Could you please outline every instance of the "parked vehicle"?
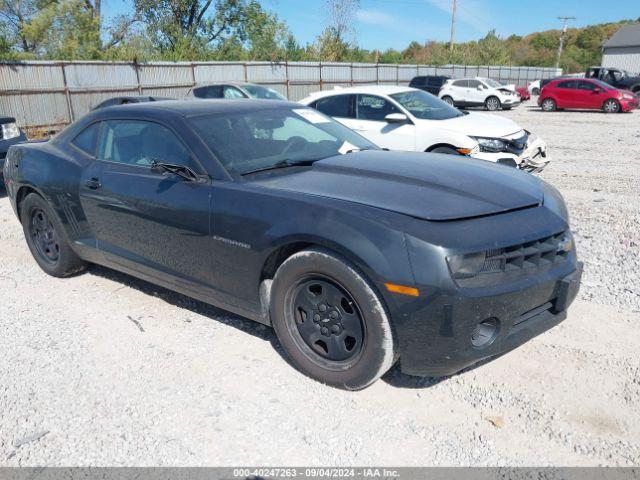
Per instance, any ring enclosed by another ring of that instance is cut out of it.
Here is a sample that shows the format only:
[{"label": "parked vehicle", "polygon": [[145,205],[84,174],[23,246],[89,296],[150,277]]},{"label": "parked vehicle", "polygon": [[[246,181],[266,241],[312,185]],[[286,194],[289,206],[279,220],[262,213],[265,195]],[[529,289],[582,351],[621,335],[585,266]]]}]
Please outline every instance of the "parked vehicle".
[{"label": "parked vehicle", "polygon": [[420,89],[432,94],[433,95],[438,96],[439,92],[441,88],[450,78],[449,76],[439,75],[441,76],[434,75],[432,76],[420,76],[414,77],[411,81],[409,85],[410,87]]},{"label": "parked vehicle", "polygon": [[636,94],[640,94],[640,76],[631,74],[624,70],[613,68],[599,67],[590,67],[585,73],[585,78],[598,79],[616,88],[623,90],[628,90]]},{"label": "parked vehicle", "polygon": [[139,103],[159,101],[168,100],[173,100],[169,97],[151,96],[138,95],[140,96],[121,96],[113,97],[103,101],[94,107],[94,109],[104,108],[112,106],[128,104],[133,103]]},{"label": "parked vehicle", "polygon": [[315,110],[282,101],[222,101],[200,102],[150,102],[96,110],[45,143],[12,146],[5,167],[10,202],[23,225],[26,241],[37,263],[47,273],[60,278],[81,271],[89,261],[113,268],[272,326],[293,364],[307,375],[325,383],[352,390],[364,388],[384,374],[399,357],[403,372],[416,375],[448,375],[476,362],[506,352],[561,322],[578,291],[582,266],[577,260],[565,205],[558,191],[532,175],[470,159],[378,150],[372,143]]},{"label": "parked vehicle", "polygon": [[438,96],[444,101],[453,106],[460,107],[473,107],[484,106],[487,110],[492,111],[511,108],[519,103],[519,98],[513,90],[489,78],[478,78],[470,78],[451,80],[446,83],[441,89]]},{"label": "parked vehicle", "polygon": [[364,136],[378,146],[392,150],[428,152],[470,156],[474,158],[515,166],[528,171],[535,172],[542,170],[549,162],[546,143],[523,129],[511,120],[499,116],[473,112],[462,112],[427,92],[400,86],[359,86],[350,88],[316,92],[299,103],[315,108]]},{"label": "parked vehicle", "polygon": [[0,179],[2,176],[2,168],[4,165],[9,147],[16,144],[27,140],[26,136],[22,130],[17,126],[15,118],[11,117],[7,117],[0,115]]},{"label": "parked vehicle", "polygon": [[516,91],[520,96],[520,98],[521,102],[530,100],[531,96],[527,87],[516,87]]},{"label": "parked vehicle", "polygon": [[222,83],[195,87],[190,91],[189,96],[201,99],[223,98],[228,99],[245,99],[249,98],[254,99],[287,100],[284,96],[272,89],[264,86],[248,83]]},{"label": "parked vehicle", "polygon": [[564,79],[551,81],[542,91],[538,100],[538,105],[545,111],[550,112],[559,109],[590,109],[601,110],[608,113],[628,112],[638,107],[638,97],[629,91],[618,90],[599,80],[586,79]]},{"label": "parked vehicle", "polygon": [[530,82],[527,88],[531,96],[532,95],[539,95],[541,90],[541,80],[535,80],[537,81]]}]

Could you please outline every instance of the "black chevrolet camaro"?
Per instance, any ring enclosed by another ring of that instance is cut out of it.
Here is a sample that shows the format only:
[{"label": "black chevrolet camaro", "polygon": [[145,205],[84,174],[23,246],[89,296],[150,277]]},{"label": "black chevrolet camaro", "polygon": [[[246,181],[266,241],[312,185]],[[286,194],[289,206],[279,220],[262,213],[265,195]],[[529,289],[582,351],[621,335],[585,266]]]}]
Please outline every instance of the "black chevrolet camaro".
[{"label": "black chevrolet camaro", "polygon": [[49,274],[62,277],[81,271],[88,263],[102,264],[272,326],[288,356],[302,372],[327,384],[354,390],[369,386],[399,360],[404,373],[427,376],[449,375],[483,359],[507,352],[562,321],[579,288],[581,265],[577,260],[565,205],[557,190],[533,176],[513,169],[463,157],[384,151],[319,112],[288,102],[212,100],[197,102],[153,102],[111,107],[94,111],[47,142],[12,146],[3,172],[10,201],[23,226],[28,246],[39,265]]}]

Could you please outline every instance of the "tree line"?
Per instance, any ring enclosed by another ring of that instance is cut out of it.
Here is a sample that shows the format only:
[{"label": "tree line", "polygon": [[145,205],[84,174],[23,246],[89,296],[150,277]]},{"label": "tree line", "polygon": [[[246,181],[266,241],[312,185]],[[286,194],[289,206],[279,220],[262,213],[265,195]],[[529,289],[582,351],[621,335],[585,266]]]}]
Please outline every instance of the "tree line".
[{"label": "tree line", "polygon": [[[275,13],[264,8],[259,0],[133,0],[133,11],[107,20],[103,17],[101,0],[0,0],[0,60],[54,59],[58,60],[195,61],[219,60],[302,61],[331,61],[416,64],[523,65],[547,67],[554,65],[561,32],[553,30],[522,36],[501,37],[491,30],[480,40],[454,44],[453,49],[445,42],[432,41],[412,42],[403,50],[369,50],[358,47],[354,26],[360,0],[323,0],[324,29],[314,42],[303,45],[292,34],[288,25]],[[625,20],[617,23],[602,24],[568,30],[560,66],[566,71],[580,71],[589,65],[600,63],[602,45],[623,24],[632,20]]]}]

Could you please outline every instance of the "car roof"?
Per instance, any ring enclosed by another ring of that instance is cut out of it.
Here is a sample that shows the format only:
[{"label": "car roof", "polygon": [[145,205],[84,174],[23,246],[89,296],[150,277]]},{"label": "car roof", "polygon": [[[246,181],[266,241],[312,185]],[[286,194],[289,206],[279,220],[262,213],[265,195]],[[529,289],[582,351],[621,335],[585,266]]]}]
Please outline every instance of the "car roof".
[{"label": "car roof", "polygon": [[250,100],[244,99],[233,100],[229,99],[200,99],[196,100],[169,100],[158,102],[151,102],[133,103],[122,105],[117,105],[103,109],[104,112],[108,111],[111,115],[117,112],[124,112],[140,114],[149,114],[167,112],[171,112],[185,116],[194,116],[215,113],[238,113],[277,108],[301,108],[300,104],[286,101],[255,99]]},{"label": "car roof", "polygon": [[388,85],[363,85],[361,86],[357,86],[342,88],[342,87],[316,92],[311,94],[310,97],[318,98],[326,96],[342,94],[368,94],[389,95],[409,91],[418,91],[418,89],[406,86]]}]

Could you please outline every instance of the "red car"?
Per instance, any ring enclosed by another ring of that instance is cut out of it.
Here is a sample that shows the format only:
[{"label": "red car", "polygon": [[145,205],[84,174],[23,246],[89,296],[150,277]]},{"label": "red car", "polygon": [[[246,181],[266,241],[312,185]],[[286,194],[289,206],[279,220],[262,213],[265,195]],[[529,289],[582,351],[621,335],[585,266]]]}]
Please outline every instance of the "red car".
[{"label": "red car", "polygon": [[521,99],[521,101],[525,101],[530,100],[531,96],[529,91],[527,87],[516,87],[516,92],[520,95]]},{"label": "red car", "polygon": [[542,89],[537,104],[545,111],[549,112],[558,109],[590,109],[601,110],[607,113],[628,112],[639,107],[638,97],[631,92],[617,89],[599,80],[582,78],[565,78],[553,80]]}]

